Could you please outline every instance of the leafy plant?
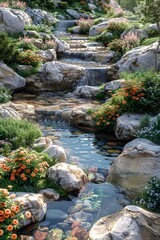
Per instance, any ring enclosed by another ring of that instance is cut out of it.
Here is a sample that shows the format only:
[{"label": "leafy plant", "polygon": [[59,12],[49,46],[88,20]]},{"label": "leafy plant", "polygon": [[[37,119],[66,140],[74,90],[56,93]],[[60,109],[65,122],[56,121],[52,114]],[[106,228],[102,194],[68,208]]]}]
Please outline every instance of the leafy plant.
[{"label": "leafy plant", "polygon": [[5,62],[7,64],[11,64],[9,63],[14,62],[17,54],[17,47],[15,41],[6,34],[1,32],[0,35],[0,60]]},{"label": "leafy plant", "polygon": [[23,187],[23,185],[26,185],[33,186],[36,190],[38,185],[39,180],[45,178],[46,172],[50,163],[50,165],[54,165],[55,161],[54,160],[49,158],[48,155],[42,154],[43,153],[38,153],[35,151],[30,150],[22,148],[20,148],[14,152],[11,153],[10,157],[9,157],[1,164],[0,165],[2,170],[1,171],[1,181],[5,180],[3,179],[9,178],[13,183],[13,189],[15,190],[17,185]]},{"label": "leafy plant", "polygon": [[109,23],[107,27],[107,31],[108,31],[114,34],[115,36],[115,37],[119,38],[123,31],[130,28],[130,24],[126,21],[118,21],[120,22],[116,21],[113,21]]},{"label": "leafy plant", "polygon": [[40,130],[37,125],[32,123],[27,120],[19,120],[10,118],[4,119],[1,118],[0,121],[0,139],[2,140],[9,141],[12,145],[12,149],[15,149],[21,146],[26,147],[32,146],[35,139],[41,136],[42,134]]},{"label": "leafy plant", "polygon": [[146,126],[145,126],[139,131],[138,136],[139,137],[146,138],[158,144],[160,144],[160,115],[158,115],[151,123]]},{"label": "leafy plant", "polygon": [[14,194],[9,195],[9,193],[8,189],[11,189],[12,187],[10,184],[7,189],[0,188],[0,223],[1,221],[0,228],[0,238],[3,239],[7,240],[8,239],[18,239],[16,232],[19,227],[19,225],[20,221],[26,219],[24,218],[29,218],[31,217],[31,213],[28,211],[27,210],[24,214],[22,213],[23,207],[23,203],[21,202],[14,201],[16,195]]},{"label": "leafy plant", "polygon": [[138,199],[137,198],[136,204],[140,206],[148,209],[153,211],[160,212],[160,180],[156,177],[152,177],[150,181],[148,182],[148,186],[146,186],[144,191],[143,191]]},{"label": "leafy plant", "polygon": [[4,87],[0,87],[0,103],[7,103],[11,98],[11,91]]}]

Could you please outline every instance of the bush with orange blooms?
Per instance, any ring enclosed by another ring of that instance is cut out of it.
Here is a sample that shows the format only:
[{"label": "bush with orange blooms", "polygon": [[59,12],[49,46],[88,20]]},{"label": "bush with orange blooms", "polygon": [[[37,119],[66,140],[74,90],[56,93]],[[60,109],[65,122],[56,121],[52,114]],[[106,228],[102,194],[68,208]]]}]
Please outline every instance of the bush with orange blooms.
[{"label": "bush with orange blooms", "polygon": [[13,194],[9,195],[9,191],[8,190],[12,188],[12,186],[8,186],[8,189],[6,189],[0,188],[0,239],[5,239],[3,240],[12,239],[18,239],[18,236],[16,232],[19,227],[20,224],[19,224],[21,220],[25,220],[23,219],[28,218],[32,217],[30,212],[25,212],[25,214],[22,213],[23,206],[22,205],[23,203],[16,201],[14,201],[15,196],[16,198],[15,194]]},{"label": "bush with orange blooms", "polygon": [[125,75],[126,80],[123,87],[113,92],[110,99],[95,110],[92,114],[93,119],[95,120],[96,124],[98,130],[104,130],[108,132],[113,132],[117,117],[126,112],[137,113],[143,113],[156,114],[160,112],[159,105],[160,107],[160,74],[150,71],[146,72],[143,72]]},{"label": "bush with orange blooms", "polygon": [[12,182],[13,188],[13,190],[17,190],[17,186],[19,190],[19,188],[23,188],[23,186],[32,186],[36,191],[38,187],[38,182],[44,178],[45,178],[46,172],[49,166],[50,165],[54,165],[55,161],[49,158],[47,154],[38,153],[35,151],[26,149],[21,147],[17,150],[11,153],[11,154],[8,158],[7,157],[3,163],[0,163],[0,181],[3,185],[4,186],[3,182],[8,180],[7,179]]},{"label": "bush with orange blooms", "polygon": [[20,52],[17,57],[16,62],[19,64],[28,65],[32,65],[34,67],[39,67],[42,62],[42,59],[39,54],[37,54],[30,50],[25,50],[27,51]]}]

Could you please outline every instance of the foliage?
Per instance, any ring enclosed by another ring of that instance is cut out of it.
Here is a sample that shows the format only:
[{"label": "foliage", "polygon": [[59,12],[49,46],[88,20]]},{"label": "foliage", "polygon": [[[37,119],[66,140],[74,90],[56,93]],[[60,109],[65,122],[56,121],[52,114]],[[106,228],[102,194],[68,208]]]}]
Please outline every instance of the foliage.
[{"label": "foliage", "polygon": [[140,122],[140,124],[139,128],[141,129],[149,126],[150,124],[150,120],[151,122],[150,116],[147,114],[145,114],[142,118]]},{"label": "foliage", "polygon": [[118,21],[120,22],[116,21],[113,21],[109,23],[107,27],[107,31],[111,32],[112,33],[113,33],[116,38],[119,38],[120,36],[124,31],[125,30],[130,28],[130,24],[126,21]]},{"label": "foliage", "polygon": [[124,40],[120,39],[115,39],[111,41],[108,45],[108,49],[112,51],[115,51],[118,58],[119,58],[125,53],[124,44]]},{"label": "foliage", "polygon": [[114,41],[114,37],[113,34],[107,31],[102,32],[99,36],[97,36],[96,40],[102,42],[103,42],[104,46],[107,46],[113,39]]},{"label": "foliage", "polygon": [[153,211],[160,212],[160,180],[158,178],[154,177],[152,177],[150,181],[149,180],[148,185],[145,189],[141,194],[139,198],[137,199],[136,204]]},{"label": "foliage", "polygon": [[157,24],[159,40],[158,43],[155,53],[155,69],[157,72],[158,68],[158,52],[160,45],[160,6],[160,0],[141,0],[137,8],[137,11],[145,22],[157,23],[155,24]]},{"label": "foliage", "polygon": [[0,163],[1,169],[1,179],[2,183],[3,181],[8,178],[11,182],[12,180],[13,190],[16,190],[16,186],[24,188],[23,187],[23,185],[28,185],[34,187],[34,189],[38,189],[38,184],[41,179],[45,178],[46,172],[49,166],[55,164],[55,160],[49,158],[48,155],[42,154],[43,153],[38,153],[35,151],[22,148],[19,148],[19,149],[11,153],[11,154],[1,165]]},{"label": "foliage", "polygon": [[32,30],[38,32],[43,32],[49,34],[51,34],[51,31],[48,25],[42,24],[37,25],[31,24],[33,25],[27,25],[25,26],[25,30]]},{"label": "foliage", "polygon": [[140,45],[140,41],[138,35],[132,32],[130,33],[129,31],[123,38],[124,42],[123,44],[123,48],[124,52],[126,52],[132,49],[133,48],[138,47]]},{"label": "foliage", "polygon": [[56,2],[55,4],[53,0],[42,0],[44,1],[38,0],[31,0],[33,1],[28,0],[24,0],[24,3],[25,1],[27,5],[32,8],[38,8],[47,9],[51,11],[53,11],[56,7]]},{"label": "foliage", "polygon": [[149,38],[142,41],[141,44],[141,45],[145,45],[146,46],[151,44],[157,41],[158,41],[159,38],[157,37],[152,37],[154,38]]},{"label": "foliage", "polygon": [[1,221],[0,228],[0,238],[7,240],[8,239],[18,239],[18,235],[17,237],[16,231],[19,227],[19,223],[26,218],[30,218],[31,217],[31,213],[29,212],[28,211],[23,214],[22,212],[23,208],[23,202],[14,201],[16,195],[14,194],[9,195],[9,193],[8,189],[11,189],[12,187],[10,184],[7,189],[0,188],[0,223]]},{"label": "foliage", "polygon": [[0,103],[7,103],[11,98],[11,91],[4,87],[0,87]]},{"label": "foliage", "polygon": [[87,19],[81,18],[82,19],[78,20],[78,23],[77,21],[79,28],[80,26],[80,33],[83,34],[87,34],[92,26],[93,25],[93,21],[91,19]]},{"label": "foliage", "polygon": [[10,154],[12,145],[11,142],[10,142],[6,140],[0,140],[0,154],[4,156],[8,156]]},{"label": "foliage", "polygon": [[40,55],[35,53],[30,50],[25,50],[27,51],[20,52],[16,60],[16,61],[18,64],[31,65],[34,67],[39,67],[41,63],[42,59],[41,59]]},{"label": "foliage", "polygon": [[112,97],[105,103],[96,109],[92,116],[96,123],[97,129],[102,131],[103,130],[111,132],[113,130],[117,117],[126,112],[141,113],[146,113],[155,114],[159,112],[160,100],[160,90],[159,92],[160,86],[160,74],[150,71],[147,72],[145,72],[130,74],[126,74],[122,76],[126,79],[124,86],[112,93]]},{"label": "foliage", "polygon": [[7,64],[11,64],[9,63],[14,62],[15,58],[17,54],[17,50],[16,45],[12,38],[8,37],[9,36],[5,33],[2,33],[1,31],[0,36],[0,60],[4,61]]},{"label": "foliage", "polygon": [[160,115],[158,115],[154,120],[154,122],[153,120],[149,126],[149,124],[141,129],[138,134],[138,137],[146,138],[158,144],[160,144]]},{"label": "foliage", "polygon": [[118,0],[117,2],[119,3],[122,8],[133,11],[136,6],[137,6],[137,0]]},{"label": "foliage", "polygon": [[25,38],[21,38],[19,39],[18,48],[22,48],[24,50],[30,50],[34,51],[38,49],[34,46],[33,41],[35,40],[33,38],[23,37]]},{"label": "foliage", "polygon": [[27,120],[20,120],[9,118],[5,119],[0,119],[0,139],[2,140],[9,141],[12,145],[12,149],[15,149],[21,146],[26,147],[32,146],[32,145],[36,138],[40,137],[42,134],[37,125],[36,125],[32,123]]}]

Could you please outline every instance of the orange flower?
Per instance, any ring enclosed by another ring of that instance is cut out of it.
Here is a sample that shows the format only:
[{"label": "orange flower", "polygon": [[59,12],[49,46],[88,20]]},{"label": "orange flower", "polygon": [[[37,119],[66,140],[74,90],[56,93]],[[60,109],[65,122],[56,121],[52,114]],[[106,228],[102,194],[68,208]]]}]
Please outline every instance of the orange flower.
[{"label": "orange flower", "polygon": [[25,212],[25,217],[27,218],[31,218],[31,213],[28,211]]},{"label": "orange flower", "polygon": [[36,173],[38,173],[38,169],[35,168],[34,171]]},{"label": "orange flower", "polygon": [[13,218],[15,217],[15,214],[12,212],[10,216]]},{"label": "orange flower", "polygon": [[11,209],[14,213],[16,210],[16,206],[11,206]]},{"label": "orange flower", "polygon": [[0,217],[0,222],[3,222],[4,221],[4,217]]},{"label": "orange flower", "polygon": [[9,214],[11,214],[11,210],[9,209],[5,209],[5,214],[11,215]]},{"label": "orange flower", "polygon": [[16,234],[12,234],[11,236],[11,240],[12,238],[13,240],[17,239],[17,235]]},{"label": "orange flower", "polygon": [[26,169],[26,172],[29,173],[30,171],[30,169]]},{"label": "orange flower", "polygon": [[23,173],[19,176],[22,178],[26,177],[25,176],[25,174]]},{"label": "orange flower", "polygon": [[123,99],[122,104],[124,104],[125,106],[126,103],[125,99],[124,101]]},{"label": "orange flower", "polygon": [[33,171],[31,175],[32,177],[36,177],[34,176],[36,175]]},{"label": "orange flower", "polygon": [[13,225],[8,225],[7,228],[8,231],[12,231],[13,229]]},{"label": "orange flower", "polygon": [[1,228],[0,230],[0,236],[4,235],[3,234],[3,230]]},{"label": "orange flower", "polygon": [[25,169],[26,167],[26,165],[22,165],[21,168],[21,169]]},{"label": "orange flower", "polygon": [[26,181],[27,179],[26,175],[25,177],[22,178],[23,181]]},{"label": "orange flower", "polygon": [[19,223],[20,222],[16,219],[15,219],[11,222],[15,225],[18,225]]},{"label": "orange flower", "polygon": [[9,215],[8,214],[4,214],[4,218],[9,218]]},{"label": "orange flower", "polygon": [[100,122],[95,123],[98,125],[100,125]]},{"label": "orange flower", "polygon": [[14,179],[16,178],[12,176],[10,179],[12,181],[16,180]]}]

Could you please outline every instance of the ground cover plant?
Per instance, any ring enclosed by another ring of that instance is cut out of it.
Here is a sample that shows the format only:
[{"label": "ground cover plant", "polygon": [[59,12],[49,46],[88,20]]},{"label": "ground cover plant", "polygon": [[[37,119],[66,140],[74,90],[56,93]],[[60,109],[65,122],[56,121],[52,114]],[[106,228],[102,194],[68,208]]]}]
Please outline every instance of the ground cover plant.
[{"label": "ground cover plant", "polygon": [[11,91],[4,87],[0,87],[0,103],[5,103],[9,102],[9,101],[11,98]]}]

